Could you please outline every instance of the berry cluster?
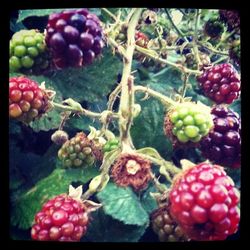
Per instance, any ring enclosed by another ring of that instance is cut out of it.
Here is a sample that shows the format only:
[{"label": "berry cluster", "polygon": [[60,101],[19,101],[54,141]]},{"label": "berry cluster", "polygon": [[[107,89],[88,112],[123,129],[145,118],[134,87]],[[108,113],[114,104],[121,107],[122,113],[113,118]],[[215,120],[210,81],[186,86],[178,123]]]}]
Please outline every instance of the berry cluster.
[{"label": "berry cluster", "polygon": [[206,163],[202,163],[186,170],[174,179],[173,185],[169,196],[170,202],[170,213],[184,231],[187,236],[191,239],[200,241],[203,240],[225,240],[230,235],[235,233],[238,228],[240,217],[240,212],[238,207],[239,201],[239,191],[234,186],[234,182],[226,173],[223,168],[217,165],[213,165]]},{"label": "berry cluster", "polygon": [[177,138],[179,142],[184,143],[191,142],[195,143],[200,141],[202,137],[206,136],[209,132],[213,125],[212,117],[208,110],[202,106],[192,103],[183,103],[178,105],[178,106],[168,113],[165,119],[165,127],[164,125],[166,135],[171,137],[171,133]]},{"label": "berry cluster", "polygon": [[91,13],[86,9],[81,9],[77,10],[66,10],[59,13],[54,13],[49,16],[48,24],[46,28],[46,35],[45,39],[46,43],[52,54],[53,60],[55,67],[60,69],[71,66],[72,67],[80,67],[92,63],[96,56],[100,55],[101,51],[104,46],[102,30],[100,25],[100,21],[97,16]]},{"label": "berry cluster", "polygon": [[87,229],[87,225],[89,220],[85,205],[81,202],[72,198],[65,194],[61,194],[51,199],[43,205],[42,210],[38,212],[35,216],[35,223],[32,227],[31,236],[33,240],[46,241],[80,241],[81,237],[85,234]]},{"label": "berry cluster", "polygon": [[[188,68],[193,69],[197,69],[197,62],[195,58],[194,54],[190,53],[185,55],[185,62]],[[207,54],[199,52],[201,53],[199,53],[200,63],[200,67],[198,68],[202,68],[201,69],[210,65],[210,58]]]},{"label": "berry cluster", "polygon": [[223,9],[219,10],[220,19],[226,24],[229,32],[233,31],[234,29],[239,35],[240,31],[240,19],[238,11],[234,10],[221,10]]},{"label": "berry cluster", "polygon": [[224,25],[219,21],[221,20],[215,19],[211,19],[207,21],[204,28],[204,31],[206,35],[212,37],[210,38],[216,39],[220,38],[222,34],[224,31]]},{"label": "berry cluster", "polygon": [[25,123],[29,123],[40,116],[41,114],[45,113],[48,108],[48,98],[44,90],[39,87],[38,83],[24,76],[18,77],[13,77],[9,79],[9,114],[10,118],[13,118],[21,121]]},{"label": "berry cluster", "polygon": [[10,52],[9,57],[10,55],[9,61],[10,71],[16,72],[20,71],[25,73],[30,71],[33,73],[39,73],[48,68],[49,66],[49,60],[47,50],[44,41],[44,35],[38,31],[33,29],[34,30],[22,30],[15,33],[10,41]]},{"label": "berry cluster", "polygon": [[[184,38],[180,38],[176,41],[176,45],[179,46],[183,45],[184,43],[188,42],[192,42],[193,38],[192,36],[189,36]],[[176,52],[178,53],[176,54],[182,54],[187,55],[185,54],[191,53],[191,49],[189,48],[188,47],[188,43],[182,50],[178,49]],[[187,38],[187,41],[186,40]]]},{"label": "berry cluster", "polygon": [[152,228],[154,232],[158,235],[159,241],[164,242],[180,242],[187,241],[188,239],[184,234],[183,230],[181,228],[171,216],[169,212],[169,208],[165,206],[164,206],[157,209],[151,214],[151,218]]},{"label": "berry cluster", "polygon": [[104,153],[105,152],[109,152],[113,150],[118,148],[120,143],[120,142],[119,140],[115,138],[116,139],[112,139],[106,142],[103,148]]},{"label": "berry cluster", "polygon": [[149,39],[147,35],[142,32],[136,31],[135,36],[136,45],[146,48],[149,41]]},{"label": "berry cluster", "polygon": [[224,166],[235,167],[240,167],[241,147],[241,134],[240,136],[241,128],[241,122],[238,114],[234,112],[225,106],[220,105],[214,107],[211,112],[213,117],[214,125],[214,129],[200,142],[201,146],[201,150],[204,156],[208,159],[215,162],[216,164],[220,164]]},{"label": "berry cluster", "polygon": [[227,63],[223,63],[225,64],[220,64],[212,67],[204,71],[201,75],[197,77],[200,87],[203,91],[205,95],[214,101],[218,104],[224,103],[231,104],[234,100],[238,98],[240,94],[240,76],[232,65]]},{"label": "berry cluster", "polygon": [[76,134],[76,136],[67,141],[63,144],[61,148],[58,152],[58,156],[59,158],[62,162],[63,167],[67,168],[82,167],[90,166],[94,164],[96,160],[100,160],[102,156],[102,155],[99,148],[95,145],[93,141],[89,140],[86,135],[82,132]]}]

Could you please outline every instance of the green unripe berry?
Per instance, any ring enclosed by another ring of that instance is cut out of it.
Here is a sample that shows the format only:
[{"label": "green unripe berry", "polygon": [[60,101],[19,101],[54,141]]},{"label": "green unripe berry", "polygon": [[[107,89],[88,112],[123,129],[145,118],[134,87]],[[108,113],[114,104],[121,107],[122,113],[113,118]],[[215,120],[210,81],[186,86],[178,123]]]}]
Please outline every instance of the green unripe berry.
[{"label": "green unripe berry", "polygon": [[184,125],[194,125],[194,120],[192,116],[191,115],[187,115],[184,119],[183,121]]},{"label": "green unripe berry", "polygon": [[110,141],[107,142],[111,145],[118,145],[119,144],[119,140],[117,138],[113,138],[115,139],[111,139]]},{"label": "green unripe berry", "polygon": [[19,58],[15,56],[13,56],[9,59],[9,63],[10,69],[11,71],[15,71],[21,68],[21,66],[22,66]]},{"label": "green unripe berry", "polygon": [[70,154],[74,153],[74,147],[73,146],[69,146],[67,149],[67,152]]},{"label": "green unripe berry", "polygon": [[23,39],[24,41],[23,36],[19,35],[14,37],[13,35],[12,42],[13,46],[22,45],[23,45]]},{"label": "green unripe berry", "polygon": [[41,43],[38,43],[36,46],[38,49],[40,53],[44,52],[46,48],[45,44]]},{"label": "green unripe berry", "polygon": [[77,154],[75,153],[73,153],[69,155],[69,157],[72,161],[73,160],[77,158]]},{"label": "green unripe berry", "polygon": [[36,41],[32,36],[28,36],[24,38],[24,45],[28,47],[35,46],[36,46]]},{"label": "green unripe berry", "polygon": [[38,33],[34,36],[34,38],[36,41],[36,43],[43,43],[44,39],[44,36],[42,34]]},{"label": "green unripe berry", "polygon": [[170,119],[172,123],[176,123],[179,117],[178,113],[179,112],[175,111],[171,114],[171,118]]},{"label": "green unripe berry", "polygon": [[21,63],[23,67],[27,68],[31,68],[33,66],[34,62],[34,61],[31,57],[27,56],[25,56],[21,58]]},{"label": "green unripe berry", "polygon": [[79,153],[81,150],[81,148],[79,144],[76,144],[74,147],[74,151],[77,153]]},{"label": "green unripe berry", "polygon": [[181,128],[183,125],[183,121],[182,120],[178,120],[175,124],[176,129],[177,128]]},{"label": "green unripe berry", "polygon": [[200,135],[195,136],[197,137],[191,138],[189,139],[193,142],[195,142],[195,143],[200,141],[202,136]]},{"label": "green unripe berry", "polygon": [[86,156],[84,153],[80,152],[79,154],[78,152],[78,158],[82,160],[83,160],[87,157]]},{"label": "green unripe berry", "polygon": [[202,114],[196,114],[194,117],[194,118],[196,125],[200,125],[204,124],[207,120],[205,116]]},{"label": "green unripe berry", "polygon": [[94,164],[95,160],[95,158],[93,157],[87,157],[85,160],[86,163],[88,163],[86,164],[90,166]]},{"label": "green unripe berry", "polygon": [[187,137],[188,136],[189,138],[193,138],[197,136],[199,132],[199,131],[198,127],[191,125],[189,125],[185,127],[184,130],[184,131]]},{"label": "green unripe berry", "polygon": [[186,116],[187,116],[189,112],[188,108],[184,107],[181,107],[178,112],[179,117],[182,119]]},{"label": "green unripe berry", "polygon": [[177,133],[177,137],[179,141],[185,143],[186,141],[187,143],[189,139],[185,134],[183,130],[179,130]]},{"label": "green unripe berry", "polygon": [[82,164],[82,160],[80,159],[76,159],[73,161],[73,165],[77,167],[81,166]]},{"label": "green unripe berry", "polygon": [[176,137],[178,130],[178,128],[174,127],[172,130],[172,132]]},{"label": "green unripe berry", "polygon": [[104,152],[109,152],[110,151],[110,147],[111,147],[109,144],[105,144],[103,148]]},{"label": "green unripe berry", "polygon": [[28,54],[32,57],[34,57],[38,56],[39,53],[37,49],[35,48],[37,47],[29,47],[27,50]]},{"label": "green unripe berry", "polygon": [[14,50],[14,55],[18,57],[21,57],[25,55],[26,53],[26,47],[22,45],[19,45],[15,47]]}]

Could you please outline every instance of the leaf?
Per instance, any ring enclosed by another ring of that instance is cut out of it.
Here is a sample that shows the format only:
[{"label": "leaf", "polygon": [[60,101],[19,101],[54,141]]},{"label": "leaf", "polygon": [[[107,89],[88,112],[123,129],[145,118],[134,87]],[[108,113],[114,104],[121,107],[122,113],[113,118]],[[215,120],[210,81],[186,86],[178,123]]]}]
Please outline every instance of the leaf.
[{"label": "leaf", "polygon": [[144,148],[136,150],[139,154],[140,153],[148,155],[158,159],[162,159],[162,158],[159,154],[156,149],[148,147]]},{"label": "leaf", "polygon": [[117,79],[117,74],[121,71],[122,63],[118,58],[112,55],[108,48],[106,49],[103,54],[102,58],[99,58],[94,61],[94,63],[86,67],[78,68],[68,68],[61,71],[59,70],[55,72],[51,79],[60,91],[65,99],[73,97],[75,101],[79,102],[84,101],[93,102],[97,102],[103,99],[103,96],[107,96],[115,83]]},{"label": "leaf", "polygon": [[152,184],[150,184],[148,188],[146,190],[141,197],[141,203],[146,212],[149,214],[154,210],[157,208],[157,203],[155,199],[150,195],[151,192],[155,192],[157,191],[154,185]]},{"label": "leaf", "polygon": [[86,235],[83,237],[82,241],[101,242],[137,242],[141,237],[144,234],[145,230],[148,226],[147,224],[142,226],[126,225],[119,221],[114,219],[110,216],[104,213],[102,209],[100,209],[92,214],[91,212],[92,221],[89,225]]},{"label": "leaf", "polygon": [[131,133],[135,147],[138,148],[150,147],[154,148],[164,157],[171,155],[172,151],[172,145],[171,143],[164,134],[163,128],[164,116],[165,111],[163,105],[158,101],[150,98],[150,99],[139,103],[142,109],[138,117],[134,118],[134,123],[131,130]]},{"label": "leaf", "polygon": [[75,181],[79,181],[85,183],[95,176],[98,172],[96,168],[90,168],[85,170],[73,169],[69,170],[61,169],[56,169],[47,177],[41,180],[31,189],[18,198],[17,200],[13,202],[12,206],[13,212],[12,210],[11,224],[18,227],[23,229],[27,229],[31,227],[35,214],[40,210],[43,204],[53,197],[62,193],[67,193],[71,182]]},{"label": "leaf", "polygon": [[105,188],[105,189],[98,193],[97,196],[98,200],[103,204],[103,208],[106,214],[111,216],[116,219],[126,224],[132,225],[136,225],[141,226],[149,223],[149,219],[148,215],[141,205],[138,198],[132,190],[131,188],[124,188],[116,186],[114,183],[109,182]]},{"label": "leaf", "polygon": [[20,22],[21,22],[25,19],[29,17],[35,16],[38,17],[42,17],[47,16],[53,13],[58,12],[65,10],[67,9],[29,9],[27,10],[21,10],[20,9],[18,18],[17,23]]}]

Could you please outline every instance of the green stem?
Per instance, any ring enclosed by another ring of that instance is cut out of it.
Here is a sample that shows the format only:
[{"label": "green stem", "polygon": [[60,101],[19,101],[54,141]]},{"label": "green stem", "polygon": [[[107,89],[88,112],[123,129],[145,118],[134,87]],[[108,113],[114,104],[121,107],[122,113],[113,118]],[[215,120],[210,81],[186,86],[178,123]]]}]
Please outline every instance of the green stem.
[{"label": "green stem", "polygon": [[200,46],[205,48],[216,54],[218,54],[228,56],[229,55],[227,51],[220,51],[212,47],[206,45],[201,42],[197,42]]},{"label": "green stem", "polygon": [[179,35],[180,36],[184,38],[185,40],[185,37],[182,31],[178,29],[178,28],[174,23],[171,17],[171,15],[170,15],[168,10],[166,9],[168,8],[164,8],[166,14],[171,24],[176,31]]},{"label": "green stem", "polygon": [[135,30],[143,8],[137,8],[133,14],[129,22],[127,33],[127,46],[125,55],[126,55],[127,60],[124,60],[123,65],[123,71],[121,81],[121,85],[122,89],[119,110],[119,116],[120,114],[119,125],[120,133],[122,144],[122,148],[130,148],[128,147],[134,148],[130,135],[130,131],[131,125],[133,119],[133,115],[132,110],[133,112],[134,98],[134,87],[133,80],[131,77],[131,72],[133,55],[135,47]]},{"label": "green stem", "polygon": [[[79,107],[77,108],[65,105],[53,102],[51,103],[53,107],[64,110],[65,111],[70,111],[76,113],[80,113],[80,114],[94,118],[100,118],[102,117],[102,113],[93,112],[85,109],[81,107]],[[114,113],[111,115],[116,118],[118,118],[118,115]]]},{"label": "green stem", "polygon": [[195,22],[195,27],[193,41],[193,48],[195,57],[197,64],[197,68],[198,70],[201,63],[201,60],[200,60],[198,48],[197,44],[198,38],[198,29],[200,18],[200,16],[201,10],[197,9],[196,13]]},{"label": "green stem", "polygon": [[161,101],[163,104],[168,106],[171,105],[175,106],[177,103],[175,101],[168,97],[162,94],[147,87],[137,85],[137,86],[134,87],[134,90],[135,92],[138,91],[142,92],[147,93],[152,96]]},{"label": "green stem", "polygon": [[117,20],[117,17],[106,8],[100,8],[107,14],[115,21]]},{"label": "green stem", "polygon": [[220,62],[226,60],[224,59],[228,59],[228,56],[223,56],[225,57],[222,57],[212,63],[214,65],[218,64]]},{"label": "green stem", "polygon": [[180,95],[181,93],[181,95],[184,99],[185,96],[188,84],[187,85],[188,81],[190,75],[189,74],[185,74],[184,77],[183,85]]},{"label": "green stem", "polygon": [[164,64],[169,65],[176,68],[182,72],[198,75],[200,75],[202,72],[198,70],[192,70],[185,67],[183,65],[174,63],[167,60],[159,57],[159,56],[152,53],[151,52],[150,50],[143,48],[137,45],[135,47],[137,51],[138,51],[142,54],[152,59],[157,62],[163,63]]}]

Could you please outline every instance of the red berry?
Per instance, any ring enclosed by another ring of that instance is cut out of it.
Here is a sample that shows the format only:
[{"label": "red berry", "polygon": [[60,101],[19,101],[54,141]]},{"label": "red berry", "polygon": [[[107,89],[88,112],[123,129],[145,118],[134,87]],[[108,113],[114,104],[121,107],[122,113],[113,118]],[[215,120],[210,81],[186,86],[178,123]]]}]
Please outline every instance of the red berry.
[{"label": "red berry", "polygon": [[[232,179],[228,176],[226,174],[222,167],[206,163],[202,163],[186,170],[175,177],[169,196],[170,208],[170,214],[182,228],[187,237],[193,240],[225,240],[227,236],[236,232],[239,224],[240,216],[237,206],[239,202],[239,192],[234,186]],[[185,191],[179,188],[184,185],[185,187]]]},{"label": "red berry", "polygon": [[13,77],[9,79],[10,83],[9,88],[9,97],[10,101],[9,112],[9,116],[12,118],[18,118],[18,120],[28,123],[38,116],[46,111],[48,103],[48,99],[44,91],[40,88],[36,82],[24,76],[18,77]]},{"label": "red berry", "polygon": [[66,194],[62,194],[51,199],[46,203],[42,206],[42,211],[38,212],[35,217],[35,223],[32,227],[31,232],[31,236],[33,240],[61,241],[79,241],[85,233],[87,229],[88,220],[88,214],[85,207],[82,202],[75,200]]},{"label": "red berry", "polygon": [[202,75],[198,76],[197,79],[200,87],[203,91],[205,96],[207,96],[218,104],[223,103],[231,104],[234,100],[238,98],[240,93],[240,79],[239,75],[232,65],[227,63],[223,64],[217,65],[205,70]]}]

